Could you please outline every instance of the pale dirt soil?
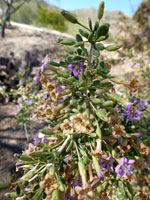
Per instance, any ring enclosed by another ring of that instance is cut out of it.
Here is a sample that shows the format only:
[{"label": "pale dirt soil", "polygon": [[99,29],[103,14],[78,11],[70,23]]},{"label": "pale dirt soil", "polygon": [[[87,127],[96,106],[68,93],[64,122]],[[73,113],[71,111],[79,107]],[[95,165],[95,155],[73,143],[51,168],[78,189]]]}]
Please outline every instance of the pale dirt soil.
[{"label": "pale dirt soil", "polygon": [[[39,50],[41,56],[41,60],[47,53],[54,60],[58,60],[62,58],[64,54],[62,53],[63,48],[64,47],[56,43],[56,39],[63,37],[60,33],[53,32],[40,29],[30,28],[17,27],[12,29],[7,29],[6,34],[6,38],[2,40],[0,37],[0,57],[5,57],[5,58],[10,56],[10,52],[14,52],[16,57],[20,59],[24,58],[25,51],[33,52],[35,50]],[[15,169],[15,165],[16,161],[14,157],[14,153],[20,153],[27,144],[24,131],[22,130],[20,126],[16,124],[16,118],[13,113],[14,108],[15,109],[16,105],[12,103],[6,104],[0,104],[0,182],[6,182],[12,179],[16,180],[22,172],[16,174]],[[112,70],[113,74],[119,73],[121,75],[125,73],[129,73],[133,70],[127,66],[121,65],[121,66],[116,64]],[[113,52],[109,54],[109,59],[120,59],[117,54]],[[10,199],[3,196],[4,192],[0,192],[0,200],[5,200]],[[38,126],[35,130],[35,133],[38,129]]]}]

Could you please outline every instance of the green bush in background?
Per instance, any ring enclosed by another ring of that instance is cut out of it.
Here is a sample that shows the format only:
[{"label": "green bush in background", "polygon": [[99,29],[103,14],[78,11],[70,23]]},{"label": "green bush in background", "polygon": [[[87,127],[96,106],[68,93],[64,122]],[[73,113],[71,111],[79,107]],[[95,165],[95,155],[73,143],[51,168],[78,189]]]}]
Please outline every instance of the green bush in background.
[{"label": "green bush in background", "polygon": [[32,24],[36,25],[39,24],[39,16],[37,10],[38,12],[39,6],[40,3],[32,1],[31,2],[24,4],[17,12],[12,15],[11,20],[16,22],[28,24]]},{"label": "green bush in background", "polygon": [[65,21],[62,15],[58,12],[54,10],[52,10],[48,11],[47,8],[42,6],[42,7],[39,8],[39,13],[38,11],[39,17],[39,21],[43,26],[47,27],[52,26],[53,29],[60,31],[66,31],[67,29],[67,25],[66,27]]}]

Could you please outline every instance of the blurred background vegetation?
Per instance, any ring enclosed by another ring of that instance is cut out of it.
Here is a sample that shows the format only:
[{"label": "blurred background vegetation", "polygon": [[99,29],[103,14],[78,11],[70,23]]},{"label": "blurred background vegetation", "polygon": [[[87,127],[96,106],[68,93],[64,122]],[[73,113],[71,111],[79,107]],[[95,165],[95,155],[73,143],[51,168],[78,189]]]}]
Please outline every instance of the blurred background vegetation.
[{"label": "blurred background vegetation", "polygon": [[[40,27],[43,26],[47,28],[57,30],[63,32],[65,32],[69,34],[74,35],[77,33],[79,27],[78,25],[74,26],[70,23],[67,22],[60,14],[60,9],[52,5],[48,4],[43,0],[31,0],[30,2],[26,3],[16,12],[11,16],[11,20],[16,22],[23,23]],[[74,11],[73,14],[78,17],[78,18],[82,24],[88,24],[87,17],[87,12],[89,17],[91,17],[93,21],[95,21],[97,13],[95,8],[90,8],[86,9],[79,9]],[[103,21],[107,22],[112,24],[112,28],[114,22],[118,16],[119,11],[108,12],[106,11]],[[3,1],[0,1],[0,8],[5,9]],[[113,32],[115,31],[115,27],[114,30],[110,30]]]},{"label": "blurred background vegetation", "polygon": [[[77,25],[73,26],[72,24],[67,22],[60,13],[60,9],[58,7],[48,4],[43,0],[30,0],[32,1],[26,3],[16,12],[11,16],[11,20],[16,22],[23,23],[40,27],[45,27],[49,29],[58,30],[58,31],[67,33],[71,35],[75,36],[78,31],[79,26]],[[132,18],[124,15],[125,14],[121,13],[122,16],[126,17],[126,18],[131,20],[131,19],[139,23],[139,26],[142,26],[143,32],[144,35],[144,32],[148,33],[149,31],[147,29],[150,24],[150,0],[143,0],[141,4],[137,10],[134,14]],[[109,41],[116,39],[111,36],[117,34],[116,30],[116,26],[120,20],[120,13],[119,11],[115,11],[111,12],[110,11],[106,11],[103,19],[102,22],[107,22],[111,24],[111,28],[110,32],[113,33],[109,38]],[[89,8],[87,9],[82,9],[74,10],[73,13],[79,20],[82,23],[86,25],[88,24],[87,17],[87,12],[89,17],[93,20],[93,23],[96,19],[96,13],[97,13],[95,8]],[[0,8],[5,9],[5,5],[3,1],[0,1]]]}]

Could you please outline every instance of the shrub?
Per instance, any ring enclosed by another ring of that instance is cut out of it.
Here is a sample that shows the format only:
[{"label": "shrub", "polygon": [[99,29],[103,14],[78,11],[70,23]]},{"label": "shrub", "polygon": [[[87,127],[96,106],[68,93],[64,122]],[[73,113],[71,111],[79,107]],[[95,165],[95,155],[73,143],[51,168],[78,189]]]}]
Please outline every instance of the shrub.
[{"label": "shrub", "polygon": [[49,11],[44,7],[41,7],[39,10],[39,21],[43,24],[41,25],[47,26],[51,25],[53,28],[53,29],[61,31],[65,31],[67,28],[65,22],[65,21],[62,16],[61,14],[56,11],[53,10]]}]

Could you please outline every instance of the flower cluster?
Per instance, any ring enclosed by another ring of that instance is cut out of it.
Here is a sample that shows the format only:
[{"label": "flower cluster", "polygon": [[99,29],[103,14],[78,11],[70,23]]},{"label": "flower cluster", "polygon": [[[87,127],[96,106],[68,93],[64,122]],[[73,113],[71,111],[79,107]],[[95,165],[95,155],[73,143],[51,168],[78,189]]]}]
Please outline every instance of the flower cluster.
[{"label": "flower cluster", "polygon": [[[145,99],[141,99],[139,102],[135,99],[133,103],[128,105],[124,110],[125,111],[121,114],[122,116],[122,117],[123,122],[126,118],[126,123],[135,121],[139,121],[141,120],[141,116],[143,112],[142,111],[146,108],[147,102]],[[137,106],[138,104],[138,108]]]},{"label": "flower cluster", "polygon": [[61,126],[60,127],[63,131],[64,136],[65,135],[72,134],[81,134],[81,133],[85,134],[89,134],[94,131],[94,127],[93,129],[92,125],[88,119],[81,114],[83,113],[79,113],[74,115],[73,114],[70,118],[70,121],[69,119],[65,119],[63,123],[59,125]]},{"label": "flower cluster", "polygon": [[[109,29],[110,25],[107,23],[101,24],[101,19],[104,12],[104,2],[101,2],[98,11],[98,19],[93,27],[91,18],[87,27],[80,23],[75,16],[66,11],[62,11],[63,16],[72,23],[80,25],[84,29],[79,29],[79,34],[77,34],[75,40],[66,38],[58,40],[58,43],[65,45],[64,49],[67,53],[64,60],[59,62],[52,61],[47,55],[43,62],[40,80],[48,95],[47,100],[42,96],[37,94],[39,102],[35,106],[32,97],[25,99],[26,105],[30,108],[34,106],[33,113],[33,117],[45,121],[45,128],[41,129],[39,135],[33,137],[33,143],[20,154],[15,155],[18,159],[16,169],[23,168],[25,173],[17,182],[1,184],[0,188],[9,188],[13,187],[16,191],[15,196],[34,200],[67,199],[79,200],[94,199],[133,199],[137,196],[144,196],[148,197],[149,193],[144,191],[142,186],[150,180],[149,177],[142,178],[142,184],[140,175],[149,174],[149,132],[146,125],[144,124],[147,119],[143,119],[142,116],[149,104],[143,99],[140,100],[134,96],[137,89],[136,81],[131,81],[128,88],[134,93],[130,96],[128,100],[116,92],[115,88],[115,84],[120,84],[127,85],[125,82],[110,75],[110,65],[104,60],[99,58],[101,51],[117,51],[122,45],[118,44],[106,45],[101,42],[109,37]],[[90,43],[90,50],[86,49],[85,43]],[[133,103],[127,105],[127,101],[134,99]],[[20,101],[21,106],[25,101]],[[12,193],[6,194],[11,197]],[[142,126],[138,125],[143,121]],[[136,183],[140,183],[137,188]]]}]

